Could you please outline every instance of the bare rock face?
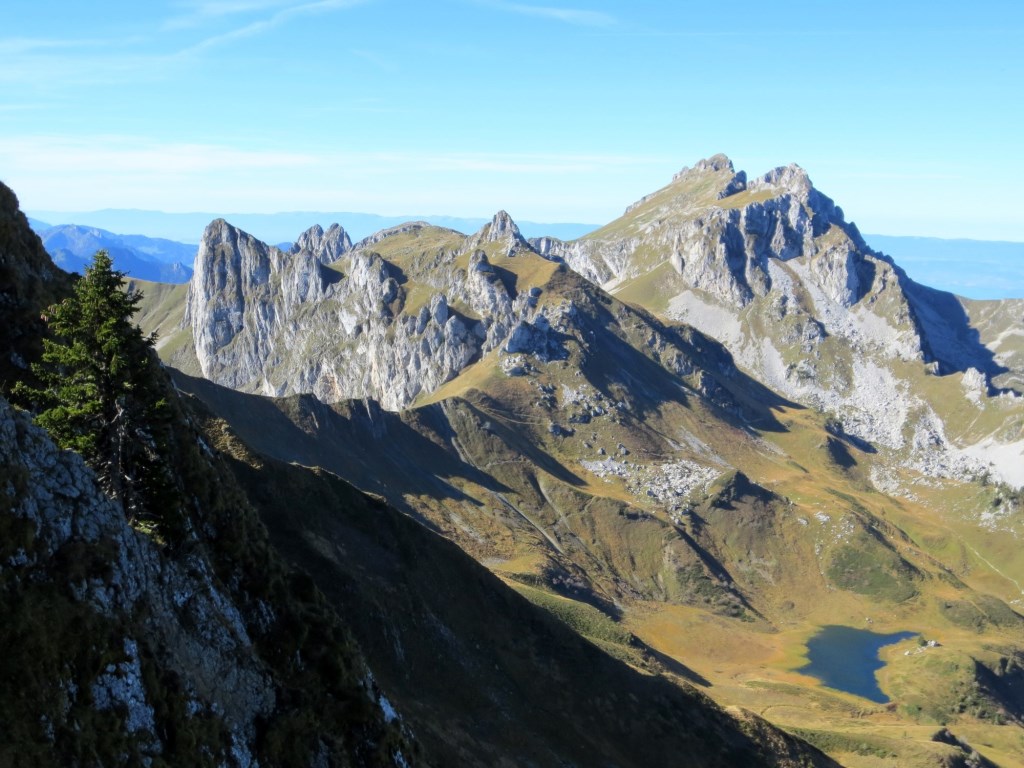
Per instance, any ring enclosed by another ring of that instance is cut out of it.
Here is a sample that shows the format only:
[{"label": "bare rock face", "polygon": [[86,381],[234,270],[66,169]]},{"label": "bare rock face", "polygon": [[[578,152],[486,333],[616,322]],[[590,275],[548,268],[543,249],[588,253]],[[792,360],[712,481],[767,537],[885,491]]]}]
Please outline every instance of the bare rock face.
[{"label": "bare rock face", "polygon": [[[429,225],[414,223],[384,231],[349,248],[340,228],[323,232],[316,226],[302,235],[288,255],[219,220],[209,224],[201,243],[183,321],[192,329],[197,357],[204,377],[235,389],[276,395],[309,392],[328,402],[351,397],[371,397],[390,409],[399,409],[452,378],[475,359],[500,345],[517,321],[536,313],[536,298],[510,291],[481,248],[497,243],[509,253],[529,248],[508,214],[501,212],[479,232],[463,241],[458,251],[471,253],[466,270],[453,265],[455,253],[441,259],[425,280],[436,290],[426,303],[410,308],[402,270],[383,259],[373,248],[386,237],[418,232]],[[452,311],[452,301],[468,308],[470,315]]]},{"label": "bare rock face", "polygon": [[335,261],[352,249],[352,242],[346,231],[338,223],[332,223],[326,232],[319,225],[315,225],[301,234],[292,247],[289,252],[293,254],[304,252],[312,254],[323,264],[329,264]]},{"label": "bare rock face", "polygon": [[[191,700],[195,713],[219,718],[228,730],[240,764],[251,763],[258,718],[268,715],[276,705],[274,683],[256,660],[244,618],[225,593],[200,551],[176,561],[163,557],[151,539],[128,526],[121,507],[108,499],[97,486],[94,474],[74,452],[57,450],[45,433],[0,398],[0,461],[6,502],[0,504],[0,515],[34,531],[22,546],[5,555],[1,568],[7,589],[42,588],[64,560],[73,552],[104,559],[105,567],[59,588],[69,589],[83,612],[121,635],[114,640],[115,661],[103,669],[75,670],[70,660],[62,671],[67,677],[49,682],[66,693],[65,715],[90,702],[95,711],[118,711],[126,734],[137,741],[143,754],[159,755],[165,747],[155,723],[157,712],[151,688],[140,663],[140,647],[144,642],[152,666],[154,649],[159,649],[156,662],[178,677],[182,694]],[[63,724],[53,721],[50,730],[59,730]],[[96,637],[95,642],[108,642],[108,637]]]},{"label": "bare rock face", "polygon": [[[906,455],[960,450],[944,429],[933,429],[941,445],[932,451],[913,439],[917,425],[934,423],[943,407],[913,394],[922,387],[906,381],[906,362],[940,373],[975,369],[987,379],[1001,372],[995,358],[971,333],[957,300],[916,285],[888,258],[871,250],[837,205],[814,187],[805,171],[797,165],[781,166],[751,180],[721,154],[678,172],[668,185],[631,205],[623,217],[573,243],[544,237],[527,243],[504,210],[471,237],[416,221],[378,233],[348,249],[340,231],[314,228],[302,236],[291,254],[283,254],[220,222],[211,223],[200,250],[186,311],[203,375],[233,388],[276,395],[309,391],[327,402],[350,397],[376,398],[389,409],[401,409],[434,390],[493,349],[553,358],[536,318],[554,319],[497,259],[539,256],[565,265],[606,290],[672,320],[684,322],[729,348],[739,368],[790,400],[837,415],[851,436]],[[963,466],[962,475],[978,468],[953,461],[915,461],[915,466]]]},{"label": "bare rock face", "polygon": [[795,165],[778,168],[748,183],[744,172],[735,173],[730,160],[719,154],[677,173],[668,187],[633,204],[627,210],[632,226],[615,228],[613,236],[602,236],[612,225],[572,244],[545,237],[533,242],[540,252],[550,258],[559,258],[581,274],[613,290],[618,285],[643,273],[650,265],[636,258],[637,252],[666,253],[672,265],[688,284],[726,303],[743,306],[772,290],[768,259],[785,261],[820,252],[819,238],[835,228],[837,242],[817,265],[830,295],[848,306],[860,299],[859,263],[869,252],[855,227],[844,222],[842,211],[828,197],[815,190],[805,172]]},{"label": "bare rock face", "polygon": [[[838,416],[852,435],[900,454],[900,460],[930,475],[968,477],[983,469],[963,452],[981,453],[969,447],[959,447],[942,427],[942,403],[932,403],[916,394],[921,386],[907,381],[900,365],[909,362],[938,374],[974,369],[985,380],[1001,371],[991,352],[972,339],[964,309],[953,297],[916,285],[887,257],[872,250],[835,202],[814,187],[806,172],[796,164],[779,167],[750,180],[721,154],[678,172],[670,184],[631,205],[622,218],[572,243],[546,237],[531,242],[546,258],[562,261],[586,278],[670,318],[685,322],[726,345],[741,368],[789,399]],[[633,287],[658,269],[658,302]]]},{"label": "bare rock face", "polygon": [[510,251],[518,247],[527,245],[517,226],[508,213],[503,210],[494,215],[491,222],[485,225],[480,231],[470,238],[469,247],[477,248],[487,243],[501,242],[507,244]]},{"label": "bare rock face", "polygon": [[270,340],[284,319],[278,311],[278,302],[286,306],[322,298],[326,287],[319,258],[308,250],[287,254],[233,227],[223,220],[216,220],[208,226],[201,241],[194,276],[189,288],[184,321],[194,328],[196,351],[204,376],[233,387],[240,387],[252,377],[270,353]]}]

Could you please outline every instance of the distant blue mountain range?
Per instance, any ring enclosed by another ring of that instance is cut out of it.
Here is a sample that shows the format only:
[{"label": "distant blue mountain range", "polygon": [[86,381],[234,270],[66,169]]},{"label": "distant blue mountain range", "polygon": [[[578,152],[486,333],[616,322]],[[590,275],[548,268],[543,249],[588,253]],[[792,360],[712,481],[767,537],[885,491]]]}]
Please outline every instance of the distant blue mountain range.
[{"label": "distant blue mountain range", "polygon": [[197,252],[197,246],[160,238],[152,238],[141,235],[122,235],[94,227],[74,224],[52,225],[31,217],[29,223],[39,236],[54,262],[66,271],[81,273],[91,261],[94,253],[99,250],[108,250],[116,268],[135,278],[167,283],[187,283],[192,275],[192,266]]},{"label": "distant blue mountain range", "polygon": [[[355,242],[382,229],[415,220],[421,220],[469,234],[481,228],[490,218],[455,217],[439,215],[409,215],[389,216],[352,212],[296,212],[265,214],[227,213],[172,213],[127,209],[107,209],[93,212],[31,211],[31,217],[50,222],[71,222],[116,232],[132,232],[143,233],[152,238],[165,238],[183,243],[198,243],[206,226],[215,218],[224,218],[233,225],[268,243],[292,242],[304,231],[316,224],[326,227],[338,222]],[[566,239],[574,239],[595,229],[599,225],[580,223],[543,223],[515,220],[525,238],[546,235]]]},{"label": "distant blue mountain range", "polygon": [[[97,249],[104,248],[110,252],[118,268],[140,279],[179,283],[188,281],[200,238],[208,222],[221,217],[266,242],[286,247],[313,224],[341,223],[354,242],[383,228],[418,219],[472,234],[490,219],[443,216],[388,216],[350,212],[299,212],[262,214],[168,213],[138,210],[110,209],[87,213],[33,211],[30,222],[54,260],[68,271],[80,271]],[[864,237],[871,247],[890,256],[917,282],[972,299],[1024,298],[1024,243],[868,234]],[[524,237],[553,236],[565,240],[575,239],[599,227],[593,224],[516,221]],[[53,221],[78,223],[51,225]],[[147,233],[126,235],[115,232]]]}]

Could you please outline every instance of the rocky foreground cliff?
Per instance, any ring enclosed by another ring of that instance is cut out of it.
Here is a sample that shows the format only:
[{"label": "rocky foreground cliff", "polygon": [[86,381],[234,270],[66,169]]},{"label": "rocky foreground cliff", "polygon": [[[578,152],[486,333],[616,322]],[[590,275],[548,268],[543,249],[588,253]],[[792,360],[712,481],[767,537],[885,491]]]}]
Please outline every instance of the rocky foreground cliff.
[{"label": "rocky foreground cliff", "polygon": [[0,598],[3,604],[5,694],[0,701],[5,726],[0,748],[2,762],[25,765],[182,764],[195,760],[232,766],[339,764],[403,765],[416,755],[399,731],[353,641],[302,582],[277,564],[245,498],[202,457],[199,436],[192,466],[177,469],[194,495],[193,533],[175,550],[128,525],[121,506],[105,496],[78,454],[57,450],[44,432],[0,398]]}]

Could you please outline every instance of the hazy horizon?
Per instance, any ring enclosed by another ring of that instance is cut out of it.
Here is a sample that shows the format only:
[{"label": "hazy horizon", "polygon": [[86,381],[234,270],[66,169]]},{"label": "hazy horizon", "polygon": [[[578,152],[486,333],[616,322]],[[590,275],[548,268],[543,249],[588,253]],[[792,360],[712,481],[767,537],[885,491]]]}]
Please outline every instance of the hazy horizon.
[{"label": "hazy horizon", "polygon": [[665,185],[680,168],[722,151],[752,177],[793,161],[863,229],[900,235],[1023,241],[1024,217],[1015,191],[1024,169],[1018,138],[1023,106],[1011,97],[1024,75],[1024,61],[1014,44],[1024,29],[1024,5],[990,1],[967,8],[921,2],[860,4],[854,14],[841,5],[799,2],[780,7],[741,0],[724,17],[717,7],[643,2],[626,7],[608,0],[548,4],[499,0],[444,0],[430,4],[377,0],[175,0],[139,5],[116,0],[98,15],[93,7],[59,0],[48,4],[13,3],[1,9],[0,174],[29,210],[88,210],[131,207],[170,211],[374,210],[386,215],[439,209],[484,218],[503,208],[524,221],[607,222],[633,201]]},{"label": "hazy horizon", "polygon": [[[33,219],[52,226],[74,224],[101,229],[120,235],[141,235],[197,245],[207,223],[220,216],[265,242],[276,244],[293,242],[299,234],[315,224],[326,227],[335,222],[341,224],[355,242],[381,229],[411,220],[421,219],[469,234],[483,226],[491,218],[417,214],[391,217],[363,212],[331,212],[299,211],[270,214],[192,212],[179,214],[135,209],[108,209],[104,211],[81,212],[26,211]],[[1023,242],[862,233],[869,246],[892,257],[916,282],[972,299],[1024,299],[1024,246]],[[567,240],[577,238],[601,226],[595,223],[535,222],[517,218],[512,215],[525,237],[552,236]],[[44,214],[82,216],[80,221],[49,221]]]}]

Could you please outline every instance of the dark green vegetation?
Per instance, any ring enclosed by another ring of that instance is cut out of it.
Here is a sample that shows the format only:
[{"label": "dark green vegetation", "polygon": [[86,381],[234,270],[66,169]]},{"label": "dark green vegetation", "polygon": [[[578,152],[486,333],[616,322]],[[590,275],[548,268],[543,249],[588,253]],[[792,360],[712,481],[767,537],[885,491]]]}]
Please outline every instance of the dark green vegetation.
[{"label": "dark green vegetation", "polygon": [[166,384],[153,348],[154,337],[145,337],[132,319],[142,299],[141,294],[123,290],[124,273],[113,269],[111,258],[105,251],[97,252],[82,278],[76,281],[70,297],[46,309],[44,316],[49,333],[44,339],[41,360],[30,367],[40,385],[35,387],[19,383],[12,393],[37,413],[36,421],[49,432],[59,446],[79,452],[94,471],[107,494],[121,504],[128,518],[140,524],[159,527],[163,536],[178,541],[182,536],[181,493],[172,476],[169,452],[170,409],[166,399]]},{"label": "dark green vegetation", "polygon": [[[222,764],[229,753],[248,754],[273,765],[306,765],[320,752],[342,765],[389,764],[395,749],[415,756],[394,725],[388,725],[365,686],[366,674],[357,646],[308,579],[282,568],[243,493],[219,464],[201,452],[182,412],[175,410],[175,475],[192,493],[191,528],[197,532],[172,551],[159,549],[126,526],[117,504],[103,509],[97,489],[68,501],[65,513],[86,529],[51,545],[62,510],[36,530],[31,518],[33,487],[46,482],[38,473],[39,459],[58,472],[60,464],[22,437],[28,464],[18,466],[18,456],[5,455],[4,486],[15,491],[3,512],[5,568],[0,573],[0,602],[3,612],[3,694],[0,705],[5,727],[0,735],[0,763],[26,765],[104,765],[148,759],[155,765]],[[139,696],[106,707],[103,690],[110,676],[141,683]],[[248,737],[237,713],[251,706],[250,696],[264,703]],[[233,602],[233,610],[203,596],[219,593]],[[243,621],[240,637],[228,626],[236,615]],[[239,689],[212,679],[218,670]],[[197,593],[183,603],[172,596]],[[108,594],[109,605],[91,596]],[[100,537],[87,532],[98,525]]]},{"label": "dark green vegetation", "polygon": [[798,745],[776,733],[778,756],[772,752],[698,692],[630,669],[581,638],[561,622],[521,598],[451,544],[324,471],[291,466],[252,455],[215,420],[205,425],[208,435],[224,429],[218,446],[235,457],[234,469],[256,502],[275,542],[287,559],[306,568],[341,614],[347,616],[379,680],[428,751],[472,765],[550,764],[565,760],[578,765],[666,765],[686,753],[688,765],[739,765],[802,759]]},{"label": "dark green vegetation", "polygon": [[26,219],[19,209],[17,198],[9,188],[0,183],[0,300],[0,373],[0,387],[5,393],[17,381],[29,376],[28,361],[38,359],[41,349],[44,326],[41,316],[42,309],[67,294],[70,277],[54,266],[38,238],[29,227]]}]

